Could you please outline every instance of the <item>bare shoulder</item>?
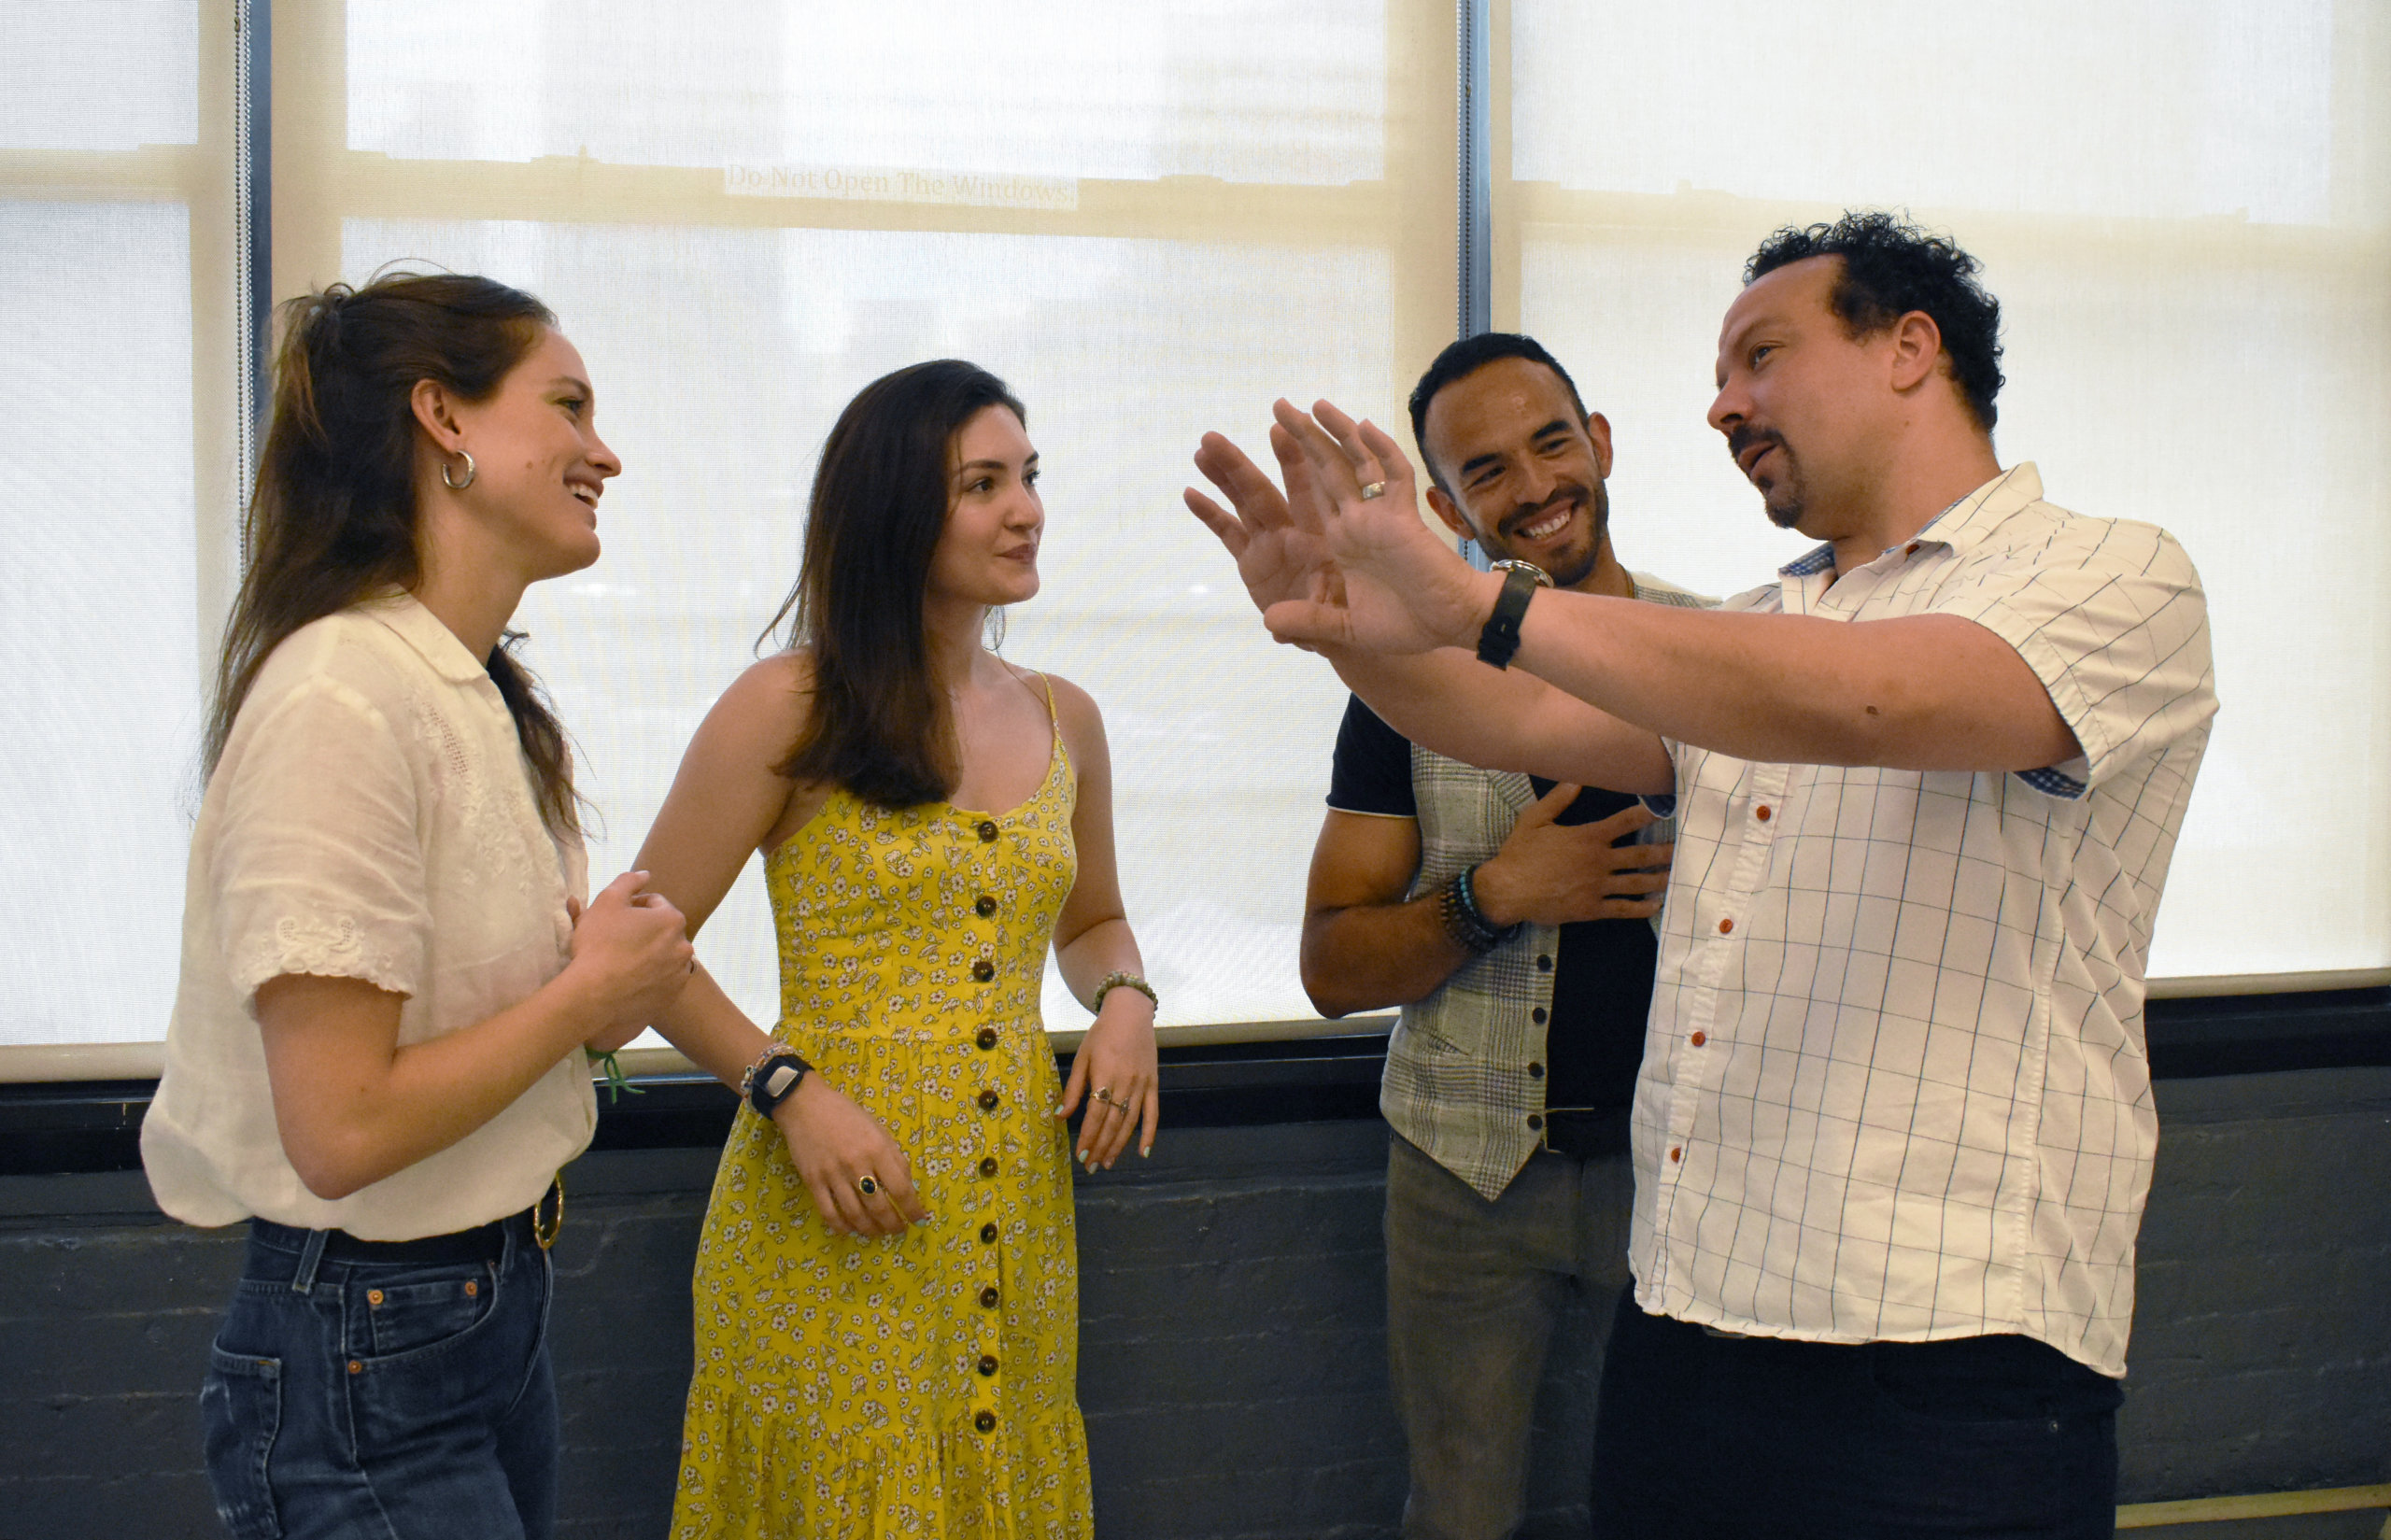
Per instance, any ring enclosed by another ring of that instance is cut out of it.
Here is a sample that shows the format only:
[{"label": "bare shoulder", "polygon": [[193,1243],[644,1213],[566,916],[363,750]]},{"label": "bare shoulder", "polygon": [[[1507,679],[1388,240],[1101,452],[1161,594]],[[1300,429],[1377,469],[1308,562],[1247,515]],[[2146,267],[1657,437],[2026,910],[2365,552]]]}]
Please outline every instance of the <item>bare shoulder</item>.
[{"label": "bare shoulder", "polygon": [[748,667],[722,693],[709,711],[703,731],[711,735],[742,738],[759,734],[786,743],[802,724],[812,705],[813,666],[809,653],[792,650],[774,654]]},{"label": "bare shoulder", "polygon": [[1051,688],[1058,727],[1067,748],[1076,759],[1104,750],[1105,735],[1100,711],[1094,698],[1084,689],[1058,674],[1039,671],[1008,664],[1033,692],[1042,696]]}]

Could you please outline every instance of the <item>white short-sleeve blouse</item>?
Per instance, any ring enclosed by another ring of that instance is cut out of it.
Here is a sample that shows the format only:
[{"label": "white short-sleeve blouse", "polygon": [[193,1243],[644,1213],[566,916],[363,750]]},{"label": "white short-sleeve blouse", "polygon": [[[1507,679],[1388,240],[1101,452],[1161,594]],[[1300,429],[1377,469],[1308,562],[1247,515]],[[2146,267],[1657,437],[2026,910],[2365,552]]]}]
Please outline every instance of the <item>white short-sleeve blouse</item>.
[{"label": "white short-sleeve blouse", "polygon": [[259,986],[283,973],[358,978],[403,996],[399,1041],[419,1042],[478,1022],[526,997],[566,966],[572,927],[565,901],[586,897],[586,860],[578,841],[553,839],[542,820],[512,717],[483,666],[438,618],[410,596],[395,593],[307,625],[276,648],[242,705],[199,811],[188,876],[179,984],[159,1090],[142,1128],[143,1161],[160,1208],[185,1222],[217,1226],[254,1215],[303,1228],[339,1228],[367,1239],[404,1239],[464,1229],[530,1207],[589,1140],[597,1113],[584,1055],[572,1052],[505,1110],[458,1143],[338,1201],[318,1197],[302,1183],[280,1144],[254,1003]]}]

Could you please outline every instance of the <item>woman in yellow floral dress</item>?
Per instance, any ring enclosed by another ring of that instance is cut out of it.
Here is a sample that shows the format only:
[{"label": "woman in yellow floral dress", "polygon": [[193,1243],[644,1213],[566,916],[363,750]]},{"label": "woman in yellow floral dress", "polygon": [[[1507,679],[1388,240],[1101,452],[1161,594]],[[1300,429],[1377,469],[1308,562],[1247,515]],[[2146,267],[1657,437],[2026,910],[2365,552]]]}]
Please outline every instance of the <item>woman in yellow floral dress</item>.
[{"label": "woman in yellow floral dress", "polygon": [[[739,1013],[700,968],[665,1028],[690,1057],[747,1092],[713,1190],[695,1277],[696,1352],[673,1530],[676,1540],[814,1536],[1085,1537],[1093,1529],[1083,1428],[1076,1406],[1077,1299],[1069,1160],[1104,1166],[1156,1132],[1153,1001],[1119,898],[1111,834],[1109,759],[1096,706],[1075,685],[1011,666],[982,644],[991,608],[1033,597],[1043,514],[1023,409],[996,377],[959,360],[935,360],[876,380],[849,404],[826,444],[812,499],[803,569],[786,605],[790,644],[731,685],[698,731],[638,863],[697,930],[754,850],[762,854],[779,940],[783,1015],[769,1038]],[[1049,940],[1066,982],[1097,1012],[1067,1086],[1059,1084],[1038,1010]]]}]

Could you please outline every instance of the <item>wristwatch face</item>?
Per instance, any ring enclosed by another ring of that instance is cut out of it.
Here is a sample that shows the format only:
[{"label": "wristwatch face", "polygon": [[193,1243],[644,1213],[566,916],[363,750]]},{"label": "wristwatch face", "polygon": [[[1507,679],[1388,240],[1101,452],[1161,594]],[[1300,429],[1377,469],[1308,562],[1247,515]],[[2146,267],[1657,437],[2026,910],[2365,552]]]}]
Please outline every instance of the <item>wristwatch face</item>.
[{"label": "wristwatch face", "polygon": [[765,1079],[762,1095],[776,1103],[786,1095],[799,1079],[800,1073],[794,1066],[784,1063],[773,1067]]},{"label": "wristwatch face", "polygon": [[1501,572],[1523,572],[1532,575],[1540,586],[1553,586],[1553,581],[1549,572],[1535,562],[1521,558],[1506,558],[1490,562],[1491,570]]}]

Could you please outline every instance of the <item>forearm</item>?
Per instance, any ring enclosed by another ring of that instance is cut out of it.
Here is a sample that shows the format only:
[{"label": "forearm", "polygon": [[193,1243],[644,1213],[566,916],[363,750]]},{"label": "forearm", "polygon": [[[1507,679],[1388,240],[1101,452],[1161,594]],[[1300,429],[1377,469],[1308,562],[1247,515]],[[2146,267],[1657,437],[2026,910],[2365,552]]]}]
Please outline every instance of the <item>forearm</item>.
[{"label": "forearm", "polygon": [[309,1190],[327,1199],[340,1199],[448,1148],[497,1117],[569,1055],[578,1066],[582,1043],[601,1013],[569,969],[523,1000],[478,1023],[359,1062],[317,1060],[307,1067],[278,1067],[269,1058],[279,1132],[286,1152]]},{"label": "forearm", "polygon": [[728,1085],[737,1087],[745,1070],[771,1045],[772,1038],[746,1016],[700,964],[674,1004],[656,1024],[658,1030],[694,1064]]},{"label": "forearm", "polygon": [[1124,972],[1142,976],[1144,967],[1140,953],[1125,917],[1116,916],[1095,923],[1055,949],[1057,968],[1075,999],[1089,1005],[1098,985],[1110,973]]},{"label": "forearm", "polygon": [[1843,623],[1812,616],[1716,613],[1576,594],[1539,594],[1529,606],[1513,667],[1545,679],[1557,689],[1659,736],[1754,761],[1874,766],[1910,770],[2008,770],[2058,763],[2076,751],[2038,680],[2015,651],[1988,629],[1959,617],[1931,615]]},{"label": "forearm", "polygon": [[1441,915],[1441,887],[1405,902],[1314,911],[1306,916],[1301,947],[1301,974],[1308,996],[1323,1016],[1334,1017],[1415,1003],[1440,988],[1471,954],[1451,939]]},{"label": "forearm", "polygon": [[1397,732],[1437,754],[1480,768],[1531,773],[1560,781],[1635,793],[1663,793],[1674,789],[1674,768],[1654,733],[1614,715],[1563,687],[1515,668],[1497,670],[1457,647],[1421,654],[1382,656],[1323,648],[1343,680]]}]

